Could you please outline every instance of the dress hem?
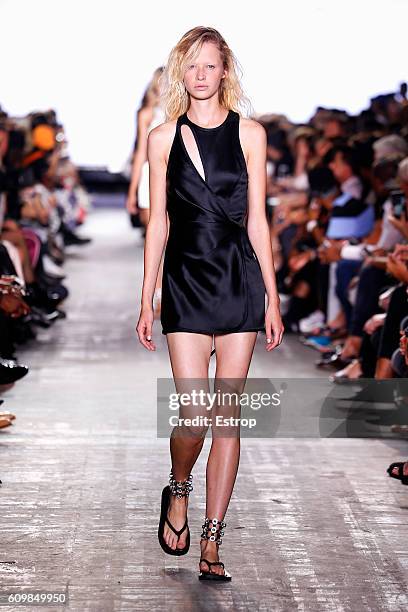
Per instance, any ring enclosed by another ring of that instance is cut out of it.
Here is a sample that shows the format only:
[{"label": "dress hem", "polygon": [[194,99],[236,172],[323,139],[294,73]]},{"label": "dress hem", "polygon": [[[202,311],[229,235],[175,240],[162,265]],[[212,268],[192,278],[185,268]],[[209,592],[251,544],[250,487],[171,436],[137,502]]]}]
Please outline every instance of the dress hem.
[{"label": "dress hem", "polygon": [[167,333],[181,332],[196,333],[206,334],[210,335],[217,334],[240,333],[241,332],[264,331],[266,327],[257,327],[245,329],[231,330],[196,330],[185,328],[177,327],[179,328],[172,328],[165,330],[163,328],[162,333],[163,335],[167,335]]}]

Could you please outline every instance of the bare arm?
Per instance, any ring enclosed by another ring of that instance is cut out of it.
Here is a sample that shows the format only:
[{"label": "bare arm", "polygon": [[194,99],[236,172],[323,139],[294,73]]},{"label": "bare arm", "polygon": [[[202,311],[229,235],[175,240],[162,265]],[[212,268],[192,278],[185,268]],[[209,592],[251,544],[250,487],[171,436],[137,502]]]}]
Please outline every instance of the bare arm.
[{"label": "bare arm", "polygon": [[168,148],[169,132],[168,126],[162,125],[152,130],[148,136],[147,152],[149,167],[150,216],[146,231],[144,255],[144,275],[141,302],[141,312],[137,328],[140,342],[149,350],[155,350],[155,345],[147,338],[151,338],[153,321],[153,296],[160,264],[167,238],[166,187],[166,172],[167,168],[166,153]]},{"label": "bare arm", "polygon": [[265,323],[267,338],[271,338],[273,333],[273,340],[266,349],[271,350],[281,343],[283,332],[283,326],[281,320],[279,306],[279,297],[277,289],[270,233],[265,209],[266,187],[266,132],[260,124],[251,120],[247,121],[243,136],[245,148],[247,152],[247,165],[249,178],[248,185],[248,218],[247,229],[249,238],[259,261],[268,298],[268,305]]}]

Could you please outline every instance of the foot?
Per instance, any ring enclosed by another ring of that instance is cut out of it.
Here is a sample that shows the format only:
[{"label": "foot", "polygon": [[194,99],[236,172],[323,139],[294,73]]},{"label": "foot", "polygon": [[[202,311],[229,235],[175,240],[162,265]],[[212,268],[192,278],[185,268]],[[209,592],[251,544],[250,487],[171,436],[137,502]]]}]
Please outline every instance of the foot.
[{"label": "foot", "polygon": [[[188,501],[187,497],[178,498],[174,495],[170,495],[169,507],[167,515],[168,519],[175,529],[178,530],[182,529],[186,521],[187,515]],[[166,522],[162,534],[167,545],[174,550],[177,549],[183,549],[186,545],[188,529],[186,528],[178,537],[171,529]]]},{"label": "foot", "polygon": [[362,338],[358,336],[349,336],[346,341],[343,347],[340,357],[343,360],[352,359],[350,358],[358,357],[361,348]]},{"label": "foot", "polygon": [[360,362],[358,359],[354,359],[350,364],[343,369],[337,372],[333,377],[335,379],[344,379],[346,378],[352,380],[360,378],[362,375],[362,370]]},{"label": "foot", "polygon": [[347,322],[343,311],[340,311],[338,315],[327,323],[328,327],[333,328],[333,329],[338,328],[345,327]]},{"label": "foot", "polygon": [[[208,540],[201,540],[201,558],[209,561],[210,562],[219,562],[218,548],[216,543]],[[200,571],[215,573],[222,575],[224,574],[224,570],[222,566],[218,565],[211,565],[210,568],[205,561],[201,561],[199,565]]]}]

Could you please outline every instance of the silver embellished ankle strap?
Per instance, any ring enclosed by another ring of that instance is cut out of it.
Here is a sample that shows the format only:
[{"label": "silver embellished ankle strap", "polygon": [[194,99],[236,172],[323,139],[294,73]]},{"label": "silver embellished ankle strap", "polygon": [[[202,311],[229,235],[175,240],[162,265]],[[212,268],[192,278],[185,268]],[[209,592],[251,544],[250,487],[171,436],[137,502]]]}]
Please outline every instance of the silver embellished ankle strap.
[{"label": "silver embellished ankle strap", "polygon": [[193,477],[191,473],[186,480],[182,481],[176,481],[174,477],[172,469],[171,469],[169,477],[169,485],[171,493],[178,498],[188,497],[190,493],[193,489],[192,483]]},{"label": "silver embellished ankle strap", "polygon": [[[218,546],[222,544],[222,540],[220,536],[224,536],[224,528],[226,527],[226,523],[224,521],[220,521],[216,518],[211,519],[206,517],[203,526],[203,531],[201,535],[201,539],[216,542]],[[207,535],[210,530],[211,535]]]}]

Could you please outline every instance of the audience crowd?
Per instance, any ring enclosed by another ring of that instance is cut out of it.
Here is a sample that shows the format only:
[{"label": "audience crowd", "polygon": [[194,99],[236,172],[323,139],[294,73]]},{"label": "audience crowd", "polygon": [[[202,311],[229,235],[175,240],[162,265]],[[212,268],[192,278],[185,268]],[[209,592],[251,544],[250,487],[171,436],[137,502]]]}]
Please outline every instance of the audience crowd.
[{"label": "audience crowd", "polygon": [[368,108],[354,117],[341,110],[318,108],[308,124],[294,125],[285,116],[275,115],[257,117],[267,130],[268,148],[267,172],[268,176],[267,205],[280,297],[286,332],[298,333],[300,341],[320,351],[316,367],[332,369],[331,379],[338,383],[361,377],[382,379],[408,376],[408,304],[407,300],[408,264],[408,105],[406,84],[401,84],[399,92],[376,96],[371,100]]},{"label": "audience crowd", "polygon": [[[76,228],[84,222],[89,208],[89,197],[79,182],[77,170],[68,157],[63,126],[58,123],[56,114],[53,110],[32,113],[24,117],[13,118],[0,108],[0,360],[0,394],[28,373],[29,367],[19,362],[16,354],[18,346],[36,339],[36,327],[47,328],[66,316],[60,305],[68,297],[68,290],[63,281],[65,277],[63,268],[68,246],[86,244],[91,240],[77,235]],[[15,417],[8,411],[0,411],[0,429],[9,426]]]}]

